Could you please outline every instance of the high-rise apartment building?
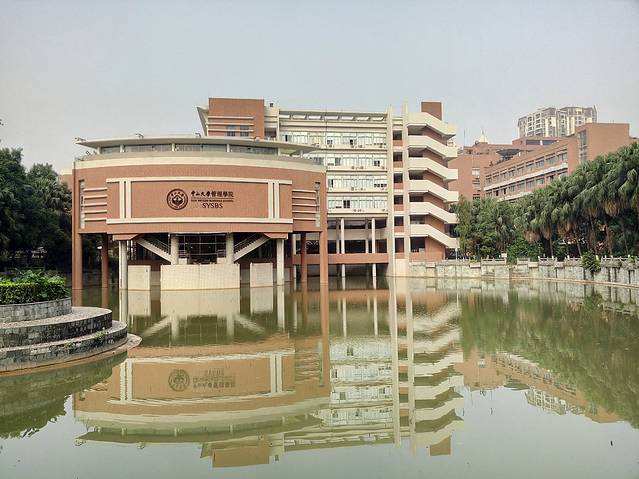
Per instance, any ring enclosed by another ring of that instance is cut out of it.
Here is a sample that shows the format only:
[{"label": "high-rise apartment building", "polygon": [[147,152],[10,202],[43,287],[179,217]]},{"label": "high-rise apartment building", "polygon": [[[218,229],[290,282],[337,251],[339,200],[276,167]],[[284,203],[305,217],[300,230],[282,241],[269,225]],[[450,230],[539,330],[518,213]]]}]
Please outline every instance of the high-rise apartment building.
[{"label": "high-rise apartment building", "polygon": [[518,119],[519,137],[537,136],[554,137],[561,137],[571,135],[575,133],[576,128],[587,123],[597,123],[597,112],[595,107],[584,107],[573,106],[560,108],[551,107],[539,109]]},{"label": "high-rise apartment building", "polygon": [[[408,270],[410,262],[439,260],[445,257],[447,248],[457,248],[457,240],[449,235],[449,225],[456,222],[456,216],[448,210],[449,203],[457,201],[459,194],[449,188],[450,182],[457,179],[457,171],[449,167],[448,162],[457,156],[456,148],[448,143],[456,133],[455,127],[443,121],[441,102],[422,102],[420,112],[409,112],[407,106],[397,115],[391,109],[376,111],[347,111],[336,109],[319,110],[300,108],[286,108],[259,100],[210,98],[208,107],[198,109],[203,130],[207,136],[246,136],[312,146],[315,150],[303,155],[327,167],[329,265],[343,276],[349,265],[370,265],[374,276],[378,266],[388,266],[389,274],[404,275]],[[294,198],[293,210],[305,207]],[[299,257],[294,249],[293,261],[296,265]]]}]

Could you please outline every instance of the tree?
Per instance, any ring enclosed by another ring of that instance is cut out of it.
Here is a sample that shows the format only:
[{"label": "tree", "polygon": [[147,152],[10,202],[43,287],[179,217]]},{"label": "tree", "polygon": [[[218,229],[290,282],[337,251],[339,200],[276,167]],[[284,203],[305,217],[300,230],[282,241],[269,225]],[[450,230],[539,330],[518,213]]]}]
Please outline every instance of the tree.
[{"label": "tree", "polygon": [[61,183],[50,165],[35,164],[27,173],[22,163],[22,153],[20,149],[5,149],[0,149],[0,264],[15,266],[31,262],[32,252],[41,248],[45,251],[44,266],[64,269],[68,268],[70,258],[71,206],[71,194],[67,187]]}]

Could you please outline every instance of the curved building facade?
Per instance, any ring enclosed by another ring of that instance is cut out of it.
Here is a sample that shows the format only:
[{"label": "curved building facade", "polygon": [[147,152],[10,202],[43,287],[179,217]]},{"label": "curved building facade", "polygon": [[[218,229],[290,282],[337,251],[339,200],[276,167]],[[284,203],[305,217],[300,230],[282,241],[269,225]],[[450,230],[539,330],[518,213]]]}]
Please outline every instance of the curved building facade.
[{"label": "curved building facade", "polygon": [[[273,283],[273,270],[276,284],[284,284],[285,244],[294,232],[301,237],[300,248],[305,245],[307,232],[319,235],[315,247],[319,256],[321,282],[327,283],[326,185],[325,168],[300,155],[311,147],[254,139],[226,137],[144,137],[88,141],[79,139],[78,144],[94,150],[75,161],[69,180],[73,193],[73,289],[82,288],[82,236],[92,234],[102,235],[103,283],[108,277],[108,246],[110,238],[118,244],[120,262],[120,288],[147,289],[154,277],[153,272],[161,268],[161,284],[168,289],[205,289],[217,287],[240,287],[240,266],[248,256],[261,249],[255,261],[247,264],[251,282]],[[306,280],[306,267],[302,265],[302,280]]]}]

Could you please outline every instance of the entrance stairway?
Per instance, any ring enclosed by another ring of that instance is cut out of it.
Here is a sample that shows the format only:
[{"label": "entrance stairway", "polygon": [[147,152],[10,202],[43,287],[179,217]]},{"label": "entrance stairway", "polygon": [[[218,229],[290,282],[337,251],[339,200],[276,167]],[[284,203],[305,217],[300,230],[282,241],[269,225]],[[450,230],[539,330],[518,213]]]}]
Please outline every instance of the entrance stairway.
[{"label": "entrance stairway", "polygon": [[137,237],[133,240],[141,246],[149,251],[166,260],[171,262],[170,245],[169,245],[154,237]]},{"label": "entrance stairway", "polygon": [[[270,239],[268,237],[260,233],[256,233],[235,244],[233,250],[233,255],[232,262],[236,261],[265,243]],[[224,262],[227,260],[227,253],[225,249],[218,249],[217,256],[218,254],[218,262],[221,262],[222,257]]]}]

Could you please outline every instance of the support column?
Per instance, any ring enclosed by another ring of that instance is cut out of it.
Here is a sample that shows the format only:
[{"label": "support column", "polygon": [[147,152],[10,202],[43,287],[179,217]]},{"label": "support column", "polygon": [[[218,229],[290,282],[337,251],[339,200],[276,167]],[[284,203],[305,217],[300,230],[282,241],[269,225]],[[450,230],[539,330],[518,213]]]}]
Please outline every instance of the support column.
[{"label": "support column", "polygon": [[328,276],[328,271],[329,267],[328,262],[328,233],[326,229],[319,232],[319,242],[320,280],[320,284],[327,285],[329,281]]},{"label": "support column", "polygon": [[301,234],[301,243],[300,247],[301,247],[300,253],[301,273],[301,282],[306,284],[308,275],[307,254],[307,235],[305,232]]},{"label": "support column", "polygon": [[225,244],[226,256],[225,261],[228,265],[234,263],[234,240],[233,233],[227,233],[226,236],[226,246]]},{"label": "support column", "polygon": [[102,288],[108,288],[109,284],[109,273],[108,250],[109,245],[108,242],[108,236],[105,232],[101,236],[101,284]]},{"label": "support column", "polygon": [[368,220],[365,220],[365,253],[369,254],[369,227]]},{"label": "support column", "polygon": [[171,264],[173,265],[177,265],[179,260],[179,239],[177,235],[171,235],[170,238],[170,246]]},{"label": "support column", "polygon": [[[344,218],[340,219],[341,241],[341,253],[345,255],[345,222]],[[343,279],[345,276],[345,265],[343,262],[341,265],[341,275]]]},{"label": "support column", "polygon": [[322,365],[321,369],[322,373],[321,378],[321,385],[324,386],[330,385],[330,330],[329,311],[328,284],[320,284],[320,317],[322,337]]},{"label": "support column", "polygon": [[280,286],[284,284],[284,239],[279,239],[279,237],[276,241],[276,285]]},{"label": "support column", "polygon": [[285,320],[285,295],[284,288],[280,286],[277,289],[277,322],[279,330],[284,331],[286,327]]},{"label": "support column", "polygon": [[72,289],[77,290],[81,290],[83,287],[83,279],[82,274],[83,274],[82,241],[82,236],[78,233],[74,233],[72,236]]},{"label": "support column", "polygon": [[297,267],[294,263],[294,258],[296,254],[296,237],[295,233],[291,233],[290,238],[290,254],[291,262],[290,275],[290,279],[291,283],[294,283],[296,279],[296,275]]},{"label": "support column", "polygon": [[127,242],[122,240],[118,241],[119,257],[119,288],[123,290],[128,290],[128,267],[127,246]]},{"label": "support column", "polygon": [[[371,227],[372,236],[371,251],[374,255],[376,252],[376,222],[375,218],[372,218]],[[376,265],[374,262],[372,265],[372,275],[375,279],[376,275]]]}]

